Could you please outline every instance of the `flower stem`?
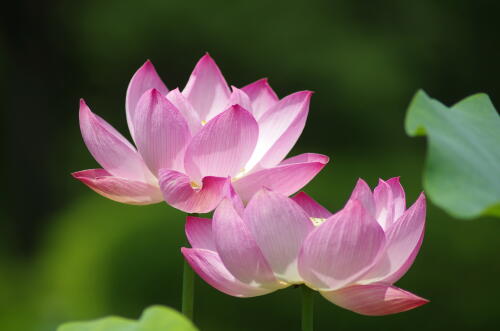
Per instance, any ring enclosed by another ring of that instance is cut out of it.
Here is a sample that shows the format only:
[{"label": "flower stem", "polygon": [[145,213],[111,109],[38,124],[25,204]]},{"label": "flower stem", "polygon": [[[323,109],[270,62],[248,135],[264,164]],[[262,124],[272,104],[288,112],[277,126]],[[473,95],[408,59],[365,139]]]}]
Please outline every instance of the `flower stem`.
[{"label": "flower stem", "polygon": [[185,316],[191,320],[193,320],[194,294],[194,272],[186,260],[184,260],[183,276],[182,299],[182,312]]},{"label": "flower stem", "polygon": [[314,291],[305,285],[301,285],[302,301],[302,326],[301,331],[313,331],[314,321],[313,317],[314,305]]},{"label": "flower stem", "polygon": [[[186,259],[184,259],[183,273],[182,296],[182,313],[189,319],[193,322],[194,302],[194,287],[195,275],[193,270],[190,266]],[[189,215],[194,217],[200,216],[196,212]]]}]

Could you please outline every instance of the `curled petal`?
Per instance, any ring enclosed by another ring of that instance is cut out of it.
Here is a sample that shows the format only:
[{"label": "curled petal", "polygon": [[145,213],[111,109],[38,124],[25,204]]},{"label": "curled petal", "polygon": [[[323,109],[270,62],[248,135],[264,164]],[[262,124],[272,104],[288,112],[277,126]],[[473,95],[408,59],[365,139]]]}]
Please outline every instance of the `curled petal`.
[{"label": "curled petal", "polygon": [[194,108],[201,120],[207,122],[212,118],[225,109],[231,93],[227,84],[219,68],[209,54],[205,54],[196,65],[191,75],[187,84],[182,93],[184,94]]},{"label": "curled petal", "polygon": [[167,203],[176,208],[188,213],[207,213],[211,211],[216,207],[223,197],[223,190],[228,180],[227,178],[215,177],[203,177],[201,187],[197,188],[192,185],[188,176],[176,171],[168,169],[160,169],[159,176],[160,188]]},{"label": "curled petal", "polygon": [[357,281],[370,269],[377,260],[381,253],[385,243],[385,236],[381,227],[358,200],[350,200],[344,209],[329,218],[306,238],[302,247],[299,258],[299,268],[300,274],[309,286],[324,290],[336,290]]},{"label": "curled petal", "polygon": [[242,88],[242,89],[249,97],[251,102],[252,112],[255,118],[259,120],[264,113],[276,104],[280,100],[276,94],[269,84],[267,78],[263,78]]},{"label": "curled petal", "polygon": [[333,214],[324,207],[317,202],[311,197],[304,192],[300,192],[292,198],[297,204],[302,207],[309,217],[314,218],[325,218],[323,219],[329,218]]},{"label": "curled petal", "polygon": [[288,283],[294,283],[301,282],[301,278],[298,273],[297,266],[297,259],[300,248],[305,238],[312,230],[314,226],[304,211],[294,201],[283,195],[266,189],[263,189],[256,194],[249,203],[244,214],[244,219],[257,243],[272,269],[278,278]]},{"label": "curled petal", "polygon": [[245,223],[233,206],[231,199],[224,199],[215,210],[213,218],[213,232],[218,254],[226,267],[236,278],[245,283],[261,283],[265,284],[277,282],[269,265],[262,253],[255,239]]},{"label": "curled petal", "polygon": [[167,98],[180,112],[184,117],[187,122],[190,129],[191,135],[194,136],[202,127],[202,123],[197,113],[192,106],[185,96],[180,92],[178,87],[167,94]]},{"label": "curled petal", "polygon": [[288,196],[296,192],[306,185],[310,181],[320,172],[329,161],[329,157],[319,154],[307,153],[287,159],[279,165],[275,167],[256,171],[234,181],[233,185],[243,201],[247,201],[258,191],[263,187],[265,187]]},{"label": "curled petal", "polygon": [[212,220],[210,219],[191,216],[187,216],[186,221],[185,230],[187,238],[190,244],[194,248],[205,249],[213,251],[216,251],[215,244],[212,231]]},{"label": "curled petal", "polygon": [[397,287],[380,284],[375,284],[371,285],[356,285],[340,289],[336,291],[320,292],[326,299],[339,306],[352,311],[363,315],[376,316],[393,314],[410,310],[418,307],[429,302],[429,301]]},{"label": "curled petal", "polygon": [[255,150],[245,168],[250,170],[256,166],[266,168],[274,166],[283,160],[297,141],[305,125],[309,108],[309,105],[312,92],[308,91],[303,91],[295,93],[284,98],[277,103],[263,115],[259,120],[259,139]]},{"label": "curled petal", "polygon": [[236,104],[220,114],[205,125],[191,141],[186,151],[185,158],[185,167],[186,171],[193,180],[197,181],[205,176],[215,176],[222,177],[233,176],[240,172],[253,151],[257,140],[259,129],[257,123],[251,114]]},{"label": "curled petal", "polygon": [[148,183],[115,177],[105,170],[103,169],[92,169],[73,173],[72,176],[80,181],[99,194],[112,200],[126,204],[141,205],[154,204],[162,201],[163,199],[159,188]]},{"label": "curled petal", "polygon": [[222,262],[219,256],[215,252],[202,249],[197,249],[181,248],[182,253],[195,272],[205,281],[213,287],[226,294],[237,297],[252,297],[266,294],[274,291],[277,288],[266,288],[254,285],[245,284],[234,277],[227,269]]},{"label": "curled petal", "polygon": [[124,178],[131,180],[147,182],[154,178],[147,168],[139,153],[135,149],[123,136],[110,125],[101,118],[93,113],[82,99],[80,102],[79,119],[81,132],[85,143],[90,152],[98,163],[107,171],[114,176]]},{"label": "curled petal", "polygon": [[184,152],[191,137],[188,126],[186,121],[177,108],[164,97],[160,92],[155,89],[151,89],[144,93],[137,105],[134,119],[135,133],[135,140],[139,151],[151,171],[156,175],[160,168],[166,168],[179,171],[183,171]]},{"label": "curled petal", "polygon": [[162,95],[166,95],[169,91],[157,73],[151,61],[147,60],[141,68],[139,68],[132,78],[128,86],[126,97],[126,116],[130,132],[133,138],[135,138],[134,120],[136,107],[141,96],[148,90],[153,88],[158,90]]},{"label": "curled petal", "polygon": [[368,274],[364,276],[365,282],[376,282],[393,283],[403,276],[412,264],[417,254],[423,240],[426,211],[426,206],[425,197],[422,193],[415,203],[393,224],[386,230],[386,246],[384,254]]}]

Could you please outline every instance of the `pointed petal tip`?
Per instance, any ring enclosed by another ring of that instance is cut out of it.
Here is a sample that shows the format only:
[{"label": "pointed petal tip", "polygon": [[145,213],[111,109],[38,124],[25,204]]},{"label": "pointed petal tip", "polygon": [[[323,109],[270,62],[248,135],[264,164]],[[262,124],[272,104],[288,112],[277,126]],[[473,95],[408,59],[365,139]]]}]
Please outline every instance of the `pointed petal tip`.
[{"label": "pointed petal tip", "polygon": [[339,306],[362,315],[371,316],[381,316],[399,313],[414,309],[430,302],[429,300],[420,297],[412,293],[396,287],[379,284],[373,284],[371,285],[356,285],[341,289],[337,291],[327,292],[320,292],[326,299]]},{"label": "pointed petal tip", "polygon": [[90,109],[84,99],[85,98],[80,98],[79,103],[79,112],[82,113],[88,112],[92,113]]},{"label": "pointed petal tip", "polygon": [[356,184],[356,186],[359,185],[367,186],[369,189],[369,186],[367,182],[363,179],[362,178],[358,178]]},{"label": "pointed petal tip", "polygon": [[200,59],[198,62],[198,64],[203,63],[215,63],[214,59],[212,57],[209,52],[205,52],[205,53]]}]

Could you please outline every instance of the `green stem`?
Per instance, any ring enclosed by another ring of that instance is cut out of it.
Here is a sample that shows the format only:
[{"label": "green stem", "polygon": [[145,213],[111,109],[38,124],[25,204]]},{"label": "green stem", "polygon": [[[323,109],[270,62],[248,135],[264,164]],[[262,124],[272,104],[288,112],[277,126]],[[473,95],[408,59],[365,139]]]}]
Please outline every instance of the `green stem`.
[{"label": "green stem", "polygon": [[301,285],[302,301],[302,326],[301,331],[313,331],[314,321],[313,317],[314,305],[314,291],[305,285]]},{"label": "green stem", "polygon": [[[186,259],[184,259],[183,273],[182,296],[182,313],[193,322],[194,302],[194,289],[195,275],[193,270],[190,266]],[[189,214],[196,217],[200,215],[196,213]]]},{"label": "green stem", "polygon": [[182,299],[182,312],[185,316],[191,320],[193,320],[194,294],[194,272],[186,260],[184,260],[183,276]]}]

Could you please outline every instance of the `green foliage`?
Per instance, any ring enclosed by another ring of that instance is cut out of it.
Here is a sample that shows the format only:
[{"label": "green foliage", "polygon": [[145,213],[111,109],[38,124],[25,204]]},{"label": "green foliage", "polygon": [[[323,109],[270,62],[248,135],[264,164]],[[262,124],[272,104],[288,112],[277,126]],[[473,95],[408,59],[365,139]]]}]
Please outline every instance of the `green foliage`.
[{"label": "green foliage", "polygon": [[424,176],[424,187],[431,200],[437,205],[456,217],[468,219],[483,215],[487,215],[500,217],[500,117],[486,94],[476,94],[461,101],[450,108],[431,98],[424,91],[418,91],[409,107],[406,120],[406,130],[409,135],[414,136],[428,135],[429,143],[427,161]]},{"label": "green foliage", "polygon": [[103,318],[97,320],[85,322],[70,322],[59,327],[57,331],[161,331],[195,331],[197,330],[188,319],[176,311],[170,308],[161,306],[152,306],[145,310],[139,320],[136,321],[114,316]]}]

